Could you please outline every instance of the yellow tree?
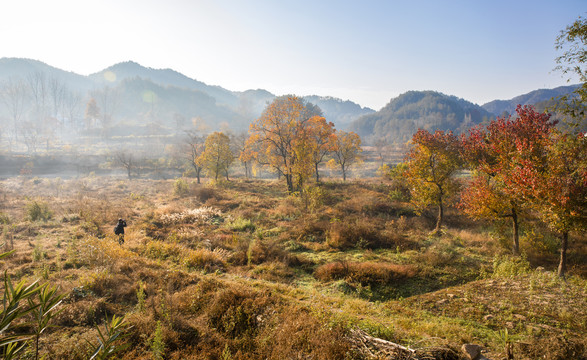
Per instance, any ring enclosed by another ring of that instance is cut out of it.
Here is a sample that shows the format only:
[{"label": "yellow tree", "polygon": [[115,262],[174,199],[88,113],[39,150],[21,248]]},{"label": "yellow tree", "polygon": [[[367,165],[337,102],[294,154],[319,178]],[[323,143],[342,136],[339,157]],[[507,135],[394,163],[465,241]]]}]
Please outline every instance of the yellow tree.
[{"label": "yellow tree", "polygon": [[199,135],[193,131],[187,131],[186,133],[187,137],[185,141],[187,159],[189,163],[193,168],[195,172],[198,185],[201,181],[201,173],[203,169],[198,159],[199,159],[204,151],[205,145],[205,139],[203,135]]},{"label": "yellow tree", "polygon": [[283,96],[275,99],[263,112],[260,118],[253,122],[250,127],[250,136],[247,143],[248,154],[256,159],[259,164],[272,169],[285,178],[287,184],[287,188],[290,193],[294,192],[312,172],[313,166],[311,152],[312,144],[309,119],[316,113],[315,107],[308,104],[301,98],[294,96]]},{"label": "yellow tree", "polygon": [[336,145],[336,138],[334,126],[333,122],[327,122],[323,116],[314,116],[308,120],[309,126],[309,135],[311,139],[310,144],[312,147],[311,151],[312,161],[314,165],[314,170],[316,178],[316,182],[319,183],[320,179],[318,167],[323,161],[325,157],[335,149]]},{"label": "yellow tree", "polygon": [[230,146],[230,138],[222,132],[214,132],[207,137],[205,143],[205,150],[200,156],[197,161],[207,172],[210,175],[214,175],[215,180],[218,180],[219,175],[223,173],[226,175],[226,179],[229,180],[228,173],[229,168],[234,159]]},{"label": "yellow tree", "polygon": [[431,133],[420,128],[413,136],[412,140],[413,146],[406,156],[406,168],[405,175],[412,190],[412,202],[419,212],[430,205],[435,205],[439,208],[436,226],[434,232],[439,234],[444,218],[444,207],[449,197],[457,192],[459,188],[459,183],[455,176],[457,171],[461,169],[462,163],[459,151],[460,147],[460,140],[450,132],[438,131]]},{"label": "yellow tree", "polygon": [[343,176],[343,180],[346,181],[347,172],[354,163],[361,161],[361,157],[360,155],[362,151],[361,146],[361,140],[358,134],[352,132],[339,131],[334,138],[334,144],[332,153],[333,157],[332,161],[341,168]]}]

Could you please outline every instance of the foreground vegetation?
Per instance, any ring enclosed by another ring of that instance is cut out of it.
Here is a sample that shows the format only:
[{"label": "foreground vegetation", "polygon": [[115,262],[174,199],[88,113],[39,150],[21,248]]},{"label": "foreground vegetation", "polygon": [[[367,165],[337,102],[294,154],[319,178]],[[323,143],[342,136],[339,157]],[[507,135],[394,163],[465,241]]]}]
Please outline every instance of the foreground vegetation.
[{"label": "foreground vegetation", "polygon": [[[521,257],[512,257],[509,224],[472,222],[453,208],[447,208],[443,233],[430,235],[436,223],[435,214],[424,212],[418,217],[392,181],[330,182],[309,186],[302,196],[290,196],[281,182],[250,180],[198,184],[191,179],[165,180],[126,180],[90,177],[73,180],[11,178],[2,181],[0,217],[5,251],[15,251],[0,261],[13,282],[52,284],[65,296],[38,340],[39,355],[52,359],[87,359],[107,340],[114,316],[125,321],[117,327],[123,339],[110,339],[121,359],[367,359],[386,358],[375,337],[415,349],[420,358],[458,359],[462,343],[482,344],[488,358],[497,359],[512,351],[516,359],[578,359],[587,357],[587,262],[587,238],[579,233],[568,253],[569,266],[566,281],[556,276],[558,240],[533,217],[526,218],[520,232]],[[2,335],[34,333],[28,314],[13,323]],[[112,231],[118,217],[128,221],[124,246],[119,246]],[[21,358],[35,359],[35,338],[29,339]]]}]

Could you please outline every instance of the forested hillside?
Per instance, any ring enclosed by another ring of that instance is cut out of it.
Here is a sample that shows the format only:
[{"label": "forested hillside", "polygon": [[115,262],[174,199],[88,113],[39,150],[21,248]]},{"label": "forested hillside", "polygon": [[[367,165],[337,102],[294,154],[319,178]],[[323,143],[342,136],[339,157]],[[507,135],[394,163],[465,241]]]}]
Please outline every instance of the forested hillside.
[{"label": "forested hillside", "polygon": [[357,133],[368,142],[372,143],[381,138],[390,143],[404,143],[409,140],[416,131],[420,128],[428,130],[451,130],[455,132],[460,132],[474,125],[490,120],[494,116],[479,106],[459,98],[432,91],[409,91],[393,99],[381,110],[372,114],[363,116],[353,122],[349,128]]}]

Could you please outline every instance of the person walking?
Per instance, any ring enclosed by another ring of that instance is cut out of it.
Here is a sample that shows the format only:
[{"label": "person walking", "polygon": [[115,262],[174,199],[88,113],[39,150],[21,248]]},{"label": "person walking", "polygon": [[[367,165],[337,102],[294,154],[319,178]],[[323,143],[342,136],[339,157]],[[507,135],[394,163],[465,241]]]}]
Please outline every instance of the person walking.
[{"label": "person walking", "polygon": [[118,235],[118,241],[120,245],[124,244],[124,232],[125,234],[124,228],[127,226],[126,221],[121,218],[118,221],[118,223],[115,228],[114,231],[115,234]]}]

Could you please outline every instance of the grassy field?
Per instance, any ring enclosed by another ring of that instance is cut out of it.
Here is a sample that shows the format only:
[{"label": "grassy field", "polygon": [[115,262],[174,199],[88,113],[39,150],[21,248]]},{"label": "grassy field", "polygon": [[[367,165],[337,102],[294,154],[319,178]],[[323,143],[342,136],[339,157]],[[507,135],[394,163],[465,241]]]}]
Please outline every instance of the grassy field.
[{"label": "grassy field", "polygon": [[[102,325],[114,316],[125,317],[124,342],[130,345],[115,356],[127,359],[387,359],[379,338],[414,349],[418,358],[459,359],[461,344],[474,343],[483,346],[487,358],[502,359],[510,347],[516,359],[587,359],[587,237],[572,233],[567,280],[556,278],[558,240],[533,219],[525,219],[521,239],[522,258],[509,257],[509,226],[469,221],[455,209],[448,210],[446,228],[441,236],[429,235],[436,222],[432,214],[416,215],[410,205],[399,197],[390,184],[377,179],[342,182],[332,181],[310,187],[303,197],[288,196],[283,183],[266,180],[243,180],[197,185],[190,179],[155,181],[92,177],[70,180],[17,177],[0,181],[0,220],[5,251],[16,250],[0,262],[13,281],[40,279],[56,286],[66,296],[51,326],[40,339],[40,354],[49,359],[88,359]],[[119,245],[113,232],[118,217],[128,220],[124,245]],[[35,359],[31,345],[22,359]],[[25,323],[14,331],[27,331]]]}]

